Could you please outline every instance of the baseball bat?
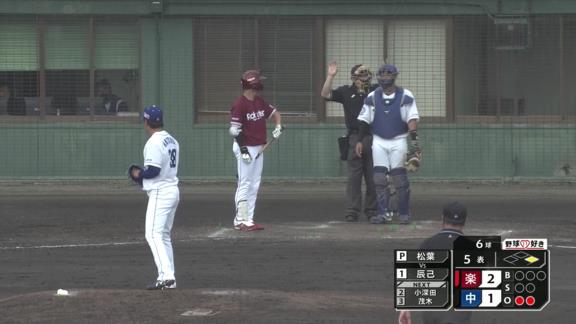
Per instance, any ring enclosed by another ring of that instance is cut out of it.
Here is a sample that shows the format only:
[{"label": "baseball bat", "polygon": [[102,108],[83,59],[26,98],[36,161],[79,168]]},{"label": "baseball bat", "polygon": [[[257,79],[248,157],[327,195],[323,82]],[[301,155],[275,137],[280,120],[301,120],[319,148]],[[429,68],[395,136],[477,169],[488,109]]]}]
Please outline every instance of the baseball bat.
[{"label": "baseball bat", "polygon": [[258,159],[261,155],[268,147],[271,144],[277,139],[273,137],[270,141],[269,141],[260,149],[255,158],[256,159]]},{"label": "baseball bat", "polygon": [[[269,145],[273,143],[276,139],[277,138],[272,137],[272,139],[265,144],[259,151],[255,158],[256,159],[258,159],[263,152],[267,149]],[[283,130],[284,132],[285,128],[283,125],[281,128],[282,132]]]}]

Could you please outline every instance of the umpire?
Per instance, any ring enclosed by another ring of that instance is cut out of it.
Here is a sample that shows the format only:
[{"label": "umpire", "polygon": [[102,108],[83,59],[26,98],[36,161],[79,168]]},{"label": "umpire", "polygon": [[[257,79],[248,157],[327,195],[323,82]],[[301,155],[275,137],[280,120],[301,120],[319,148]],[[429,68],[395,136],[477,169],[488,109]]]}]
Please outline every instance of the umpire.
[{"label": "umpire", "polygon": [[[444,205],[442,214],[443,222],[441,231],[435,235],[427,239],[420,245],[420,249],[446,249],[453,250],[453,243],[458,237],[462,236],[467,216],[467,211],[466,207],[458,202],[452,202]],[[457,312],[453,311],[435,312],[422,312],[423,324],[469,324],[471,320],[471,312],[461,311]],[[398,324],[412,324],[410,311],[401,311],[398,320]]]},{"label": "umpire", "polygon": [[[362,179],[364,178],[366,189],[364,204],[364,214],[369,219],[377,215],[377,203],[375,187],[373,177],[373,160],[371,151],[359,157],[353,152],[359,139],[359,122],[357,118],[362,108],[364,101],[368,94],[377,88],[379,84],[371,84],[372,74],[364,64],[358,64],[352,67],[350,76],[352,84],[344,85],[332,90],[333,80],[338,71],[338,63],[332,60],[328,67],[327,77],[321,91],[321,96],[327,100],[337,102],[343,105],[345,121],[347,129],[346,141],[341,149],[341,159],[347,161],[347,172],[348,176],[346,193],[347,197],[347,212],[345,218],[347,222],[357,222],[362,210]],[[372,144],[372,135],[363,138],[364,147],[371,148]]]}]

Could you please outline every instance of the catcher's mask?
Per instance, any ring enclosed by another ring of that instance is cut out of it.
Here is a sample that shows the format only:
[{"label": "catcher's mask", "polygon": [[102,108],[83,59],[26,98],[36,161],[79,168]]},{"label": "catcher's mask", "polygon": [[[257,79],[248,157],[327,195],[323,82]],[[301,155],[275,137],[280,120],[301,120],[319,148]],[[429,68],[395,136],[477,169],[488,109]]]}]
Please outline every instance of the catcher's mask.
[{"label": "catcher's mask", "polygon": [[367,66],[366,66],[362,64],[358,64],[358,65],[353,66],[351,70],[351,77],[352,81],[359,80],[363,82],[370,82],[372,78],[372,73]]},{"label": "catcher's mask", "polygon": [[[368,67],[362,64],[359,64],[352,67],[351,72],[351,79],[358,88],[359,92],[368,92],[370,86],[370,82],[372,78],[372,72],[368,68]],[[360,81],[361,83],[360,85],[355,81]]]},{"label": "catcher's mask", "polygon": [[260,91],[263,90],[263,85],[261,81],[267,78],[263,76],[262,76],[259,71],[255,70],[249,70],[244,72],[241,79],[242,87],[244,89],[251,89]]},{"label": "catcher's mask", "polygon": [[377,78],[379,84],[382,88],[386,88],[391,86],[393,85],[398,74],[398,70],[394,65],[390,64],[386,64],[384,65],[383,65],[378,69]]}]

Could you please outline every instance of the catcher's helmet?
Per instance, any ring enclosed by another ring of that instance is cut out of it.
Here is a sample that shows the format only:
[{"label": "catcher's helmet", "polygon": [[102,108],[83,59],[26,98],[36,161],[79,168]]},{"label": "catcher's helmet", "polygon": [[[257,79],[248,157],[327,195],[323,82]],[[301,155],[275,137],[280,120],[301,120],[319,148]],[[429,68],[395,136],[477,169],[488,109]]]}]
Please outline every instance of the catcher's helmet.
[{"label": "catcher's helmet", "polygon": [[243,90],[244,89],[264,90],[263,89],[263,85],[261,81],[267,78],[263,76],[262,76],[259,71],[255,70],[248,70],[243,73],[241,80]]},{"label": "catcher's helmet", "polygon": [[394,82],[398,74],[398,70],[395,65],[389,64],[384,64],[378,69],[377,76],[378,82],[382,88],[391,86]]}]

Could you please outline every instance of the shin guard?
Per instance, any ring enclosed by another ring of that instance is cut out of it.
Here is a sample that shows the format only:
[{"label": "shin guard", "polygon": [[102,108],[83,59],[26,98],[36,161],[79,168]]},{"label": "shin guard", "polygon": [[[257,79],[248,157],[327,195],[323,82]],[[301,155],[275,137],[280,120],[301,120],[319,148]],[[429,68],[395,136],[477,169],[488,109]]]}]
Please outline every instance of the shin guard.
[{"label": "shin guard", "polygon": [[376,166],[374,169],[374,178],[375,190],[377,195],[377,199],[378,215],[383,215],[387,214],[390,195],[388,179],[388,170],[386,167]]},{"label": "shin guard", "polygon": [[402,168],[399,168],[391,170],[390,175],[391,181],[396,190],[396,194],[398,199],[398,211],[401,216],[409,216],[410,196],[410,187],[407,175],[406,169]]}]

